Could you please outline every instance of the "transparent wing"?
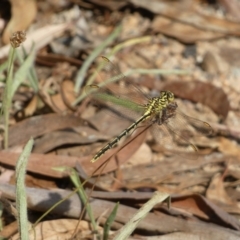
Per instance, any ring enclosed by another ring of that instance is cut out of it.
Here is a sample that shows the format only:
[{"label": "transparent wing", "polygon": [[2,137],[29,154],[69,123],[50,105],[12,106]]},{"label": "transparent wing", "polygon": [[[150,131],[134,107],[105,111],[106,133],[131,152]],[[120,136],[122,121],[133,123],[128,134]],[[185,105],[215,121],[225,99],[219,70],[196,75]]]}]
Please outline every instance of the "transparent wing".
[{"label": "transparent wing", "polygon": [[[87,85],[85,88],[85,93],[91,97],[94,101],[96,105],[105,105],[112,110],[120,115],[124,117],[126,116],[132,120],[136,120],[139,116],[143,114],[145,110],[144,104],[148,102],[148,99],[146,95],[139,87],[132,83],[120,72],[119,68],[107,59],[107,58],[103,57],[102,60],[105,64],[102,70],[106,74],[102,75],[106,77],[112,76],[103,82],[97,85],[98,84]],[[118,83],[115,82],[118,81]]]},{"label": "transparent wing", "polygon": [[[192,139],[195,135],[199,133],[204,134],[210,134],[214,131],[209,124],[200,120],[190,117],[178,111],[177,110],[175,115],[168,119],[161,125],[154,124],[154,128],[153,132],[156,140],[160,143],[166,148],[173,152],[176,152],[181,155],[189,159],[196,159],[198,156],[198,151],[197,147],[193,144]],[[157,129],[156,125],[159,127]]]},{"label": "transparent wing", "polygon": [[175,115],[167,120],[166,123],[167,126],[176,132],[177,132],[187,140],[193,138],[193,136],[199,135],[199,133],[201,134],[208,135],[212,133],[214,131],[213,130],[209,124],[205,122],[188,116],[184,114],[178,110],[177,109]]},{"label": "transparent wing", "polygon": [[137,104],[141,105],[147,102],[148,101],[148,97],[146,93],[138,86],[128,79],[130,78],[125,77],[123,73],[122,74],[118,66],[114,64],[108,59],[106,57],[102,57],[100,61],[104,64],[101,64],[102,68],[101,72],[98,72],[101,77],[102,81],[101,83],[97,84],[100,89],[101,87],[101,92],[107,91],[105,92],[110,92],[117,97],[124,99],[127,101],[132,101],[136,103]]},{"label": "transparent wing", "polygon": [[133,101],[124,99],[125,98],[119,97],[109,89],[106,87],[102,88],[97,85],[87,85],[89,93],[91,91],[90,97],[94,100],[94,104],[98,106],[99,107],[103,105],[112,111],[119,116],[122,117],[126,118],[130,120],[134,121],[138,118],[144,113],[145,109],[143,106],[138,104]]},{"label": "transparent wing", "polygon": [[208,123],[195,118],[189,116],[185,114],[178,110],[177,111],[177,122],[184,122],[188,124],[189,125],[193,126],[197,131],[197,132],[205,135],[209,135],[213,134],[214,130],[213,129]]},{"label": "transparent wing", "polygon": [[151,127],[151,130],[156,141],[163,147],[171,152],[179,154],[181,157],[194,160],[198,158],[198,150],[196,146],[183,136],[180,132],[173,129],[167,124],[165,123],[161,125],[155,124]]}]

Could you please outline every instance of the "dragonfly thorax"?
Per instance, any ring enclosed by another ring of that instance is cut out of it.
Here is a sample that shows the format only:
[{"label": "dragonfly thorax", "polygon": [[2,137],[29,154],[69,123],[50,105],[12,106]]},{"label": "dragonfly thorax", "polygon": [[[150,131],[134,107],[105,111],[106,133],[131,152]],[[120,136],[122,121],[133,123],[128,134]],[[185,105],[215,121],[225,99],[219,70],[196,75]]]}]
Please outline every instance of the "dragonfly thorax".
[{"label": "dragonfly thorax", "polygon": [[150,99],[146,105],[146,112],[144,113],[151,114],[156,114],[160,112],[167,107],[170,103],[174,102],[174,94],[172,92],[168,91],[161,91],[159,97],[154,97]]}]

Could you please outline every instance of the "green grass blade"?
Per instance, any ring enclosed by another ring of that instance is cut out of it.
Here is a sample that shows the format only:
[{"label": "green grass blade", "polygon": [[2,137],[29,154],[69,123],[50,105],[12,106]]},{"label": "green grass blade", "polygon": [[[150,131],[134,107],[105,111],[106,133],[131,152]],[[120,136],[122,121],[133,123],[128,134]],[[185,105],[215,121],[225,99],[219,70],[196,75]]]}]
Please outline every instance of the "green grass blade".
[{"label": "green grass blade", "polygon": [[92,63],[107,46],[112,43],[114,39],[118,36],[121,31],[122,27],[120,24],[119,26],[115,28],[115,29],[106,40],[95,49],[88,57],[83,64],[80,70],[77,75],[75,87],[74,88],[75,92],[79,92],[79,90],[82,84],[86,74],[87,70]]},{"label": "green grass blade", "polygon": [[16,204],[18,215],[17,219],[20,237],[22,239],[28,239],[28,234],[29,226],[27,214],[27,198],[25,188],[25,178],[26,168],[28,160],[28,158],[32,150],[33,144],[34,143],[33,139],[30,139],[24,148],[17,162],[16,167]]},{"label": "green grass blade", "polygon": [[109,238],[108,239],[109,235],[109,232],[112,224],[115,219],[119,205],[119,203],[117,203],[111,213],[107,219],[107,220],[104,225],[104,231],[103,240],[108,240]]},{"label": "green grass blade", "polygon": [[33,64],[35,57],[35,53],[33,50],[27,57],[23,63],[22,63],[20,67],[16,72],[14,76],[14,79],[12,88],[11,97],[12,97],[18,88],[26,79],[29,74],[29,71]]},{"label": "green grass blade", "polygon": [[133,218],[129,220],[129,222],[124,225],[118,232],[118,233],[114,238],[114,240],[123,240],[128,239],[128,238],[130,235],[136,228],[140,221],[147,216],[147,215],[155,205],[165,200],[170,196],[167,193],[155,192],[152,198],[139,209],[133,217]]},{"label": "green grass blade", "polygon": [[133,69],[124,73],[124,74],[126,77],[136,73],[139,74],[144,75],[142,74],[146,74],[163,75],[187,75],[191,74],[191,72],[190,70],[186,70],[170,69]]},{"label": "green grass blade", "polygon": [[83,185],[80,181],[79,177],[77,173],[74,169],[71,169],[70,174],[70,178],[73,183],[78,190],[78,193],[82,202],[85,207],[86,205],[86,210],[92,224],[93,228],[94,231],[97,232],[97,224],[95,220],[94,215],[89,203],[89,199],[86,193],[85,192]]},{"label": "green grass blade", "polygon": [[[39,89],[38,84],[38,78],[34,67],[30,67],[27,74],[27,78],[31,87],[33,88],[35,92],[38,92]],[[22,50],[23,54],[20,54],[18,50],[17,53],[17,57],[20,64],[21,66],[27,60],[23,59],[28,57],[27,56],[30,54],[34,54],[34,59],[35,59],[35,56],[34,51],[35,53],[34,45],[34,43],[29,54],[28,55],[24,47],[22,47]]]}]

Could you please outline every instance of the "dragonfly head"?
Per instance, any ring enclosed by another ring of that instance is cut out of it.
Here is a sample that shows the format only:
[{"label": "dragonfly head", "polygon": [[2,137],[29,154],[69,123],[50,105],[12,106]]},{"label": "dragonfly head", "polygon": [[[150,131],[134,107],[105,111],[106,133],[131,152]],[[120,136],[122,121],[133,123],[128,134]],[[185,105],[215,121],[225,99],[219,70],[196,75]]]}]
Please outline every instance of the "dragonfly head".
[{"label": "dragonfly head", "polygon": [[172,92],[168,91],[162,91],[161,93],[161,97],[164,98],[165,98],[165,100],[169,103],[173,102],[175,98],[174,99],[174,94]]}]

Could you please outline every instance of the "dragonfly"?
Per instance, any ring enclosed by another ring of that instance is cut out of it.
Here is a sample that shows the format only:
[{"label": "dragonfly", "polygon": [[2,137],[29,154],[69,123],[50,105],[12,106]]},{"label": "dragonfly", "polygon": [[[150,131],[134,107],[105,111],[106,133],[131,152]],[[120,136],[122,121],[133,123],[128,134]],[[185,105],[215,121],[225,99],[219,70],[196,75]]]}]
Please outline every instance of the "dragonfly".
[{"label": "dragonfly", "polygon": [[[96,153],[91,160],[91,162],[95,162],[101,158],[108,151],[117,145],[122,138],[130,134],[138,127],[144,127],[144,129],[150,129],[158,142],[166,144],[175,151],[183,154],[187,153],[187,155],[197,157],[198,148],[192,143],[190,139],[194,134],[194,129],[201,133],[208,135],[212,133],[213,129],[208,123],[189,116],[180,111],[174,95],[171,91],[160,91],[159,95],[155,97],[150,97],[138,86],[126,78],[112,62],[107,57],[101,57],[106,63],[107,68],[114,76],[107,81],[98,85],[96,84],[92,84],[85,87],[86,93],[96,101],[102,104],[103,103],[109,108],[128,118],[131,117],[132,123],[129,127],[123,130]],[[115,84],[116,80],[118,80],[120,84]]]}]

